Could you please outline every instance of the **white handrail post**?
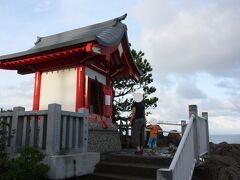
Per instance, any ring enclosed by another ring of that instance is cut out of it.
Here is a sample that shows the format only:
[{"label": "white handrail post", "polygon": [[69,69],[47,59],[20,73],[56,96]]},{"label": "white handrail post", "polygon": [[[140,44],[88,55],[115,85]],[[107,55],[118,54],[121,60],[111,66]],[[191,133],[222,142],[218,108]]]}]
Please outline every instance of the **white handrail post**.
[{"label": "white handrail post", "polygon": [[197,105],[189,105],[189,119],[193,114],[194,116],[193,124],[194,130],[194,156],[196,160],[197,165],[199,162],[199,140],[198,136],[199,138],[198,127],[199,127],[198,124],[198,112]]},{"label": "white handrail post", "polygon": [[206,134],[207,132],[206,136],[207,140],[206,138],[207,146],[208,154],[210,154],[209,143],[209,131],[208,118],[208,112],[202,112],[202,117],[206,119]]},{"label": "white handrail post", "polygon": [[187,125],[186,122],[186,120],[181,120],[181,132],[183,137],[183,135]]},{"label": "white handrail post", "polygon": [[19,141],[21,135],[20,131],[23,129],[20,129],[19,124],[19,112],[21,111],[25,111],[25,108],[23,107],[14,107],[13,109],[12,126],[12,130],[15,130],[15,133],[11,139],[11,144],[10,142],[11,146],[10,144],[11,148],[11,152],[15,154],[20,146]]},{"label": "white handrail post", "polygon": [[49,104],[48,107],[48,111],[47,128],[47,132],[46,149],[46,153],[49,155],[55,155],[59,154],[60,150],[60,140],[61,122],[61,105],[57,104]]}]

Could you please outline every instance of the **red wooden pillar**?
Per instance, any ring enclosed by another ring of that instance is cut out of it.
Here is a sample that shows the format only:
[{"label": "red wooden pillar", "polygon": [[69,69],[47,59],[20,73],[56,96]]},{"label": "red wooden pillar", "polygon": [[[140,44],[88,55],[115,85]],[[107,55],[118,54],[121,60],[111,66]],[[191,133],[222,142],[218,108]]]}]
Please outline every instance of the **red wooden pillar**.
[{"label": "red wooden pillar", "polygon": [[85,69],[84,65],[81,65],[77,67],[77,74],[76,91],[76,106],[75,111],[78,112],[78,109],[84,107],[84,97],[85,81]]},{"label": "red wooden pillar", "polygon": [[33,104],[33,110],[39,110],[40,101],[40,97],[41,83],[42,72],[38,72],[40,71],[36,72],[35,73],[34,91]]},{"label": "red wooden pillar", "polygon": [[103,115],[107,117],[113,116],[112,115],[112,103],[113,97],[112,97],[113,95],[112,88],[110,84],[110,80],[111,79],[107,78],[106,84],[107,85],[103,86],[103,91],[104,97],[103,97],[104,99],[103,104],[104,102],[103,107]]},{"label": "red wooden pillar", "polygon": [[85,91],[84,95],[85,93],[84,104],[85,108],[88,108],[89,110],[89,83],[88,76],[86,76],[85,79]]}]

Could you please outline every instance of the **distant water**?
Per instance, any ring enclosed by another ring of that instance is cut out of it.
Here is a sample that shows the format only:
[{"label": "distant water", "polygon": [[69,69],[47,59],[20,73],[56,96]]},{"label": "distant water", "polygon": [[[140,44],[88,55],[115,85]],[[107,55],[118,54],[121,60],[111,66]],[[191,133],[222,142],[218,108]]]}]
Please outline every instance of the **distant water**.
[{"label": "distant water", "polygon": [[223,142],[227,142],[229,144],[240,144],[240,134],[236,134],[238,135],[210,135],[210,142],[212,142],[216,144]]}]

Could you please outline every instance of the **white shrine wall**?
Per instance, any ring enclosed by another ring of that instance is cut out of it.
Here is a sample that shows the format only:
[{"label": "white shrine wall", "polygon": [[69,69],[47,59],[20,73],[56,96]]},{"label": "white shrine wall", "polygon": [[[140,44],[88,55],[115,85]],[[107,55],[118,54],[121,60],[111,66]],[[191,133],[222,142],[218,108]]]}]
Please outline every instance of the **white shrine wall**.
[{"label": "white shrine wall", "polygon": [[[48,104],[56,103],[62,105],[62,109],[68,111],[75,111],[76,101],[76,88],[77,74],[77,70],[76,68],[73,68],[69,69],[65,69],[56,71],[44,72],[42,74],[41,84],[40,99],[40,105],[39,110],[43,110],[48,108]],[[95,79],[97,76],[97,80],[104,85],[106,85],[106,76],[103,75],[87,67],[85,69],[85,75],[87,81],[88,77]],[[88,89],[87,85],[88,85],[86,80],[85,89],[86,90]]]},{"label": "white shrine wall", "polygon": [[40,98],[40,110],[47,109],[49,104],[55,103],[60,104],[62,105],[62,109],[64,110],[71,111],[75,111],[76,99],[76,84],[77,72],[76,68],[70,68],[72,69],[67,69],[42,73],[41,87]]}]

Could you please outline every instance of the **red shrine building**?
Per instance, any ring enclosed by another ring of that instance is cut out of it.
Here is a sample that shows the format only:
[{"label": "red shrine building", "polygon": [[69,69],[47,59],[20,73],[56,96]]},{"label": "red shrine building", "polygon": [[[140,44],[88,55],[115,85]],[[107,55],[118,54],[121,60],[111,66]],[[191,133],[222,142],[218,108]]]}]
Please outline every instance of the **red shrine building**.
[{"label": "red shrine building", "polygon": [[104,22],[77,29],[57,34],[44,37],[38,37],[33,48],[25,51],[7,55],[0,56],[0,69],[15,70],[21,75],[35,73],[33,104],[33,110],[38,110],[47,109],[48,104],[56,103],[61,104],[63,110],[72,111],[77,111],[81,108],[88,108],[90,115],[93,115],[107,118],[112,116],[112,91],[111,82],[115,80],[130,79],[138,80],[141,74],[136,65],[130,51],[127,33],[127,26],[120,21],[126,19],[126,15]]}]

